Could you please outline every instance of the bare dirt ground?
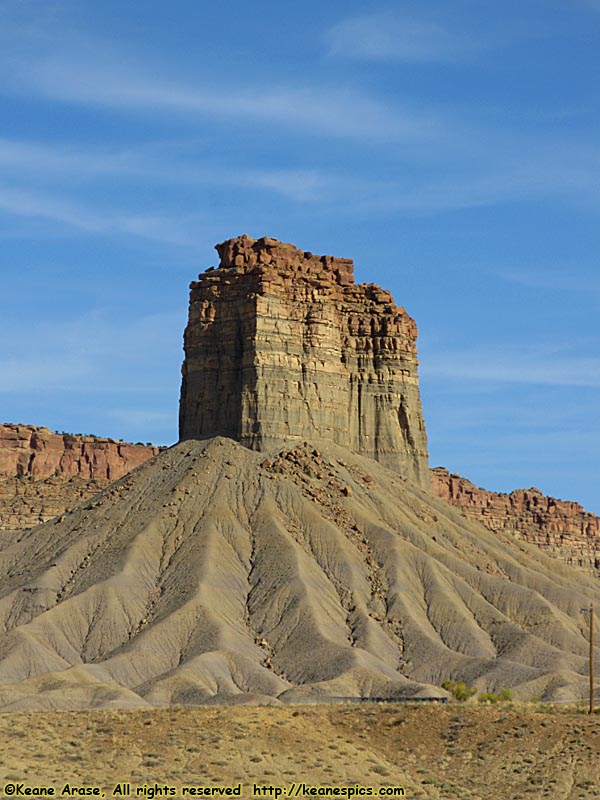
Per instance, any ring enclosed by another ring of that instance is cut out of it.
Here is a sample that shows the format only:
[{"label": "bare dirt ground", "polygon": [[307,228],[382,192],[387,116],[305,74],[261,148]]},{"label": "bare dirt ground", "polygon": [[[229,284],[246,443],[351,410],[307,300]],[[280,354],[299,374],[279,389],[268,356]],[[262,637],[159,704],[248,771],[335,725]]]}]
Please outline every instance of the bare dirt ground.
[{"label": "bare dirt ground", "polygon": [[58,798],[65,786],[96,786],[111,798],[118,783],[131,783],[131,796],[152,796],[155,785],[172,787],[180,798],[185,786],[241,786],[241,797],[259,796],[253,785],[288,787],[303,782],[311,786],[367,786],[377,793],[382,786],[404,787],[406,797],[491,799],[508,798],[555,798],[559,800],[600,797],[600,716],[589,716],[573,708],[552,710],[542,705],[446,705],[348,705],[254,706],[18,713],[0,714],[0,792],[8,797],[13,784],[23,784],[17,796],[27,787],[54,786]]}]

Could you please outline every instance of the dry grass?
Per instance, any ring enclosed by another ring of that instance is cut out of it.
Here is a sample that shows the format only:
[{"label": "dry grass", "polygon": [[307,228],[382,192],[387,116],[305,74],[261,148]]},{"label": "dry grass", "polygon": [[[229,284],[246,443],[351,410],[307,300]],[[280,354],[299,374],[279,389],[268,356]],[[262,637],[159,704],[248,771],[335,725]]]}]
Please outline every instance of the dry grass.
[{"label": "dry grass", "polygon": [[212,785],[243,784],[243,796],[251,797],[253,782],[286,785],[293,781],[329,785],[361,784],[376,787],[387,784],[406,787],[406,797],[493,799],[504,797],[535,798],[593,798],[600,792],[600,717],[581,714],[575,708],[549,712],[534,705],[483,707],[469,704],[448,706],[366,705],[206,708],[178,708],[151,710],[0,714],[0,735],[4,744],[0,758],[0,787],[9,781],[56,786],[58,794],[65,782],[101,786],[109,798],[116,783],[126,781],[135,787],[158,784],[178,787],[197,784]]}]

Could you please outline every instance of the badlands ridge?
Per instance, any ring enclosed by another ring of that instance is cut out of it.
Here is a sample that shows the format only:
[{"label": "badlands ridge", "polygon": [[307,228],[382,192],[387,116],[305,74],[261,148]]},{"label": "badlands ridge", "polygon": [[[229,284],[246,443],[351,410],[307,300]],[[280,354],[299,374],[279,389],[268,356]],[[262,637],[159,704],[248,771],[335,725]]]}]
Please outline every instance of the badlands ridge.
[{"label": "badlands ridge", "polygon": [[[379,286],[354,284],[352,261],[315,256],[271,239],[238,238],[218,246],[222,264],[192,283],[180,409],[180,443],[162,452],[128,451],[127,446],[108,441],[103,468],[73,467],[72,479],[110,481],[126,456],[144,462],[68,513],[25,530],[6,530],[0,537],[0,708],[34,709],[248,702],[289,702],[337,698],[442,698],[441,682],[452,677],[491,691],[510,686],[517,696],[570,701],[585,697],[588,645],[583,607],[600,600],[597,578],[563,563],[499,524],[495,533],[430,491],[425,432],[418,389],[415,323]],[[33,483],[35,458],[23,461],[16,479]]]}]

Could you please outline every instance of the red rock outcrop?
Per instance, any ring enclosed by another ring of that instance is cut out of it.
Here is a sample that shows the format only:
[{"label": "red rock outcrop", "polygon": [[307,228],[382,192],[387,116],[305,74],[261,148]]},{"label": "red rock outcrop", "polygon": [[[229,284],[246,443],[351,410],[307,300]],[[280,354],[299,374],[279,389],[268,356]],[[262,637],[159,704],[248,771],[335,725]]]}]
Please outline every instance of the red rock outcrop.
[{"label": "red rock outcrop", "polygon": [[432,492],[458,508],[471,520],[481,523],[491,531],[511,531],[519,538],[534,544],[551,554],[570,564],[600,572],[600,518],[587,511],[578,503],[560,500],[546,496],[537,488],[515,490],[509,494],[497,493],[479,488],[465,478],[438,467],[430,471],[430,484]]},{"label": "red rock outcrop", "polygon": [[397,308],[390,293],[373,284],[354,285],[353,261],[329,256],[317,256],[271,238],[255,239],[243,236],[219,244],[220,268],[207,270],[191,286],[189,319],[184,338],[185,355],[180,404],[180,440],[226,435],[255,450],[269,450],[289,440],[330,440],[373,458],[424,487],[429,486],[427,445],[418,384],[415,323],[403,308]]},{"label": "red rock outcrop", "polygon": [[0,424],[0,530],[27,528],[52,518],[72,508],[97,493],[105,486],[121,477],[159,452],[157,447],[139,444],[130,444],[106,438],[54,433],[47,428],[26,425]]}]

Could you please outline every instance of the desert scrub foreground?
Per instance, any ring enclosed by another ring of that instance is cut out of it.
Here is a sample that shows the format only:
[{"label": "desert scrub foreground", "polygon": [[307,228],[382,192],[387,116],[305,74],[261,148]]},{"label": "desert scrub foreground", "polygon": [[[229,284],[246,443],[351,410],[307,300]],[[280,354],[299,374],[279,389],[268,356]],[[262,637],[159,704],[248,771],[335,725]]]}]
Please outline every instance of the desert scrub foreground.
[{"label": "desert scrub foreground", "polygon": [[407,797],[432,798],[592,798],[600,795],[600,716],[588,716],[575,709],[551,709],[534,705],[486,706],[465,704],[443,705],[351,705],[197,707],[139,710],[15,713],[0,713],[0,787],[11,781],[56,786],[58,792],[64,783],[101,786],[109,798],[116,783],[131,782],[133,798],[137,787],[159,784],[220,786],[242,783],[242,796],[251,797],[254,782],[283,786],[302,781],[314,785],[404,786]]}]

